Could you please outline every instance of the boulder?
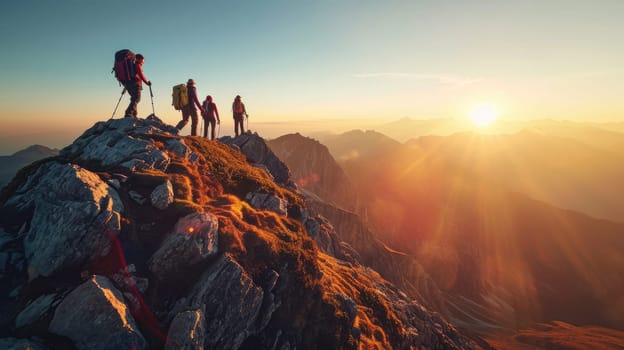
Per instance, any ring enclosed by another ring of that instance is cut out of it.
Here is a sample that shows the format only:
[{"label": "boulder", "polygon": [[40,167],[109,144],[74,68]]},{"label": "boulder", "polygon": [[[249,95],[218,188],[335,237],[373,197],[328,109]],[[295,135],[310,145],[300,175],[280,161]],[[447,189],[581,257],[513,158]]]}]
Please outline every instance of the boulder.
[{"label": "boulder", "polygon": [[111,235],[117,235],[120,230],[120,214],[123,210],[123,205],[116,191],[94,173],[73,164],[59,164],[55,162],[48,162],[40,167],[7,201],[5,205],[9,207],[15,207],[18,212],[32,212],[30,227],[24,240],[24,250],[28,265],[28,275],[31,280],[39,276],[50,276],[61,269],[80,267],[85,262],[98,256],[107,254],[110,247]]},{"label": "boulder", "polygon": [[268,210],[272,211],[281,215],[287,215],[287,202],[281,198],[278,197],[273,194],[261,193],[248,193],[244,199],[253,207],[257,209]]},{"label": "boulder", "polygon": [[155,188],[151,194],[150,197],[152,205],[158,209],[163,210],[167,208],[174,200],[174,195],[172,183],[168,180]]},{"label": "boulder", "polygon": [[54,316],[49,326],[49,332],[70,338],[78,349],[102,350],[107,349],[145,349],[148,345],[138,329],[134,319],[125,303],[121,294],[105,276],[92,276],[89,280],[79,286],[68,295],[60,304],[55,311]]},{"label": "boulder", "polygon": [[184,273],[186,269],[209,258],[217,253],[218,245],[218,219],[213,215],[209,213],[194,213],[180,219],[176,224],[172,232],[167,236],[158,249],[152,256],[148,262],[149,269],[159,280],[163,281],[168,279],[175,278]]},{"label": "boulder", "polygon": [[255,334],[259,331],[256,324],[262,305],[264,293],[262,289],[256,285],[239,264],[226,253],[208,267],[186,297],[179,300],[173,308],[173,314],[177,316],[178,312],[193,310],[204,307],[206,322],[206,331],[208,335],[205,341],[205,347],[211,349],[238,349],[243,342],[251,335]]},{"label": "boulder", "polygon": [[30,302],[27,305],[18,315],[15,320],[15,327],[18,328],[26,327],[35,323],[49,314],[53,311],[53,308],[57,306],[61,299],[58,294],[47,294],[41,296]]},{"label": "boulder", "polygon": [[193,311],[184,311],[175,316],[170,325],[165,346],[165,350],[203,350],[206,334],[206,327],[204,314],[201,308]]},{"label": "boulder", "polygon": [[227,144],[237,146],[246,157],[249,162],[255,165],[263,165],[268,170],[275,180],[276,183],[282,186],[294,189],[296,186],[292,180],[291,181],[290,171],[286,165],[275,155],[267,145],[263,138],[256,134],[247,133],[234,138],[230,137],[224,137],[219,140]]},{"label": "boulder", "polygon": [[131,171],[153,169],[166,170],[170,160],[169,156],[155,145],[153,141],[140,138],[144,135],[152,135],[166,132],[166,126],[161,122],[154,120],[143,120],[130,118],[121,119],[98,123],[88,130],[70,145],[59,152],[62,158],[73,159],[79,158],[84,161],[96,164],[105,169],[118,167],[125,168]]}]

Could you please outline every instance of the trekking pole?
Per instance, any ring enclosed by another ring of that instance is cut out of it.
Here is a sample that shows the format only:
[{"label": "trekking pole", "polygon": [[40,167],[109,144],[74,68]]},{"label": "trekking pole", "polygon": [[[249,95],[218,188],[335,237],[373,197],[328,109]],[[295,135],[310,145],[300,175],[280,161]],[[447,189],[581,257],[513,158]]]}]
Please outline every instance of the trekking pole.
[{"label": "trekking pole", "polygon": [[221,137],[220,136],[220,121],[218,121],[217,126],[218,124],[218,129],[217,138]]},{"label": "trekking pole", "polygon": [[156,117],[155,112],[153,100],[153,95],[151,85],[151,81],[149,86],[151,101],[153,112],[152,116]]},{"label": "trekking pole", "polygon": [[126,90],[125,86],[124,89],[122,91],[121,95],[113,112],[111,116],[111,118],[109,118],[109,120],[113,118],[115,113],[116,113],[116,111],[121,100],[123,96],[126,91]]},{"label": "trekking pole", "polygon": [[250,132],[249,128],[248,124],[249,126],[249,116],[246,112],[245,114],[246,120],[246,129],[248,133]]}]

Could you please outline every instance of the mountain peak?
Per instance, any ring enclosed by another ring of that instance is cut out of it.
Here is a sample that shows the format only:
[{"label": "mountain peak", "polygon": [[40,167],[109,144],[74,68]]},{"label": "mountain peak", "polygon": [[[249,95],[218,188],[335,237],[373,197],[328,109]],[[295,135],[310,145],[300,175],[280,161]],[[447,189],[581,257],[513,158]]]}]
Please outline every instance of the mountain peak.
[{"label": "mountain peak", "polygon": [[[286,166],[273,154],[260,136],[248,134],[215,142],[198,137],[180,137],[176,129],[155,118],[139,119],[126,118],[97,123],[54,158],[37,163],[22,171],[3,194],[0,206],[0,254],[7,257],[1,276],[0,305],[7,315],[0,320],[5,335],[44,339],[48,347],[97,348],[97,344],[111,344],[118,348],[179,348],[189,346],[212,348],[350,348],[378,346],[386,348],[433,347],[450,349],[471,348],[470,342],[439,316],[426,310],[349,254],[345,245],[333,244],[331,249],[318,243],[335,236],[331,224],[307,207]],[[96,325],[86,319],[95,314],[101,322]]]}]

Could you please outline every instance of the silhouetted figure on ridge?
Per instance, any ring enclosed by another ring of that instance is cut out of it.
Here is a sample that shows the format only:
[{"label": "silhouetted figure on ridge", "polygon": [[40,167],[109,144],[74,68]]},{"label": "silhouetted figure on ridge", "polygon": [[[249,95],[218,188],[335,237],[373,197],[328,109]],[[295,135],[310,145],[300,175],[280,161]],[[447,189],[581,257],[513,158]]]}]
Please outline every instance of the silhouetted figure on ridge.
[{"label": "silhouetted figure on ridge", "polygon": [[237,94],[232,105],[233,116],[235,127],[235,136],[239,136],[239,125],[240,127],[240,134],[245,133],[244,126],[244,117],[248,117],[244,104],[241,100],[241,96]]},{"label": "silhouetted figure on ridge", "polygon": [[204,124],[203,137],[207,139],[208,124],[210,124],[211,130],[211,140],[214,140],[216,138],[215,129],[216,124],[220,124],[220,119],[217,107],[213,101],[212,96],[208,95],[203,103],[204,112],[202,116],[204,120]]},{"label": "silhouetted figure on ridge", "polygon": [[121,55],[120,59],[115,65],[114,70],[118,80],[128,92],[130,96],[130,102],[125,112],[125,117],[138,118],[138,113],[137,107],[141,97],[142,83],[144,82],[151,87],[151,83],[144,75],[142,67],[144,62],[144,56],[141,54],[134,55],[130,50],[122,50],[116,53],[116,61],[117,59],[117,55]]},{"label": "silhouetted figure on ridge", "polygon": [[198,99],[194,80],[190,78],[187,82],[188,102],[186,106],[182,107],[182,119],[176,126],[177,130],[181,130],[188,122],[189,116],[191,119],[191,136],[196,136],[197,134],[198,115],[195,106],[199,109],[202,114],[205,113],[204,109]]}]

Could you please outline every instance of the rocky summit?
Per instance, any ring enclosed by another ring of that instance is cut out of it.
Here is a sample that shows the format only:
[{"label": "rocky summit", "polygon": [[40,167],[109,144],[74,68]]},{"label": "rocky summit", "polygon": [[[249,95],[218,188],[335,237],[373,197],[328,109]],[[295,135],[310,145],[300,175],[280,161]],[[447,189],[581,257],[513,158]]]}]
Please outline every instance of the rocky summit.
[{"label": "rocky summit", "polygon": [[22,169],[0,194],[0,348],[18,349],[456,349],[473,348],[473,343],[438,315],[364,265],[357,250],[339,239],[331,221],[308,207],[284,163],[271,152],[262,138],[252,133],[217,141],[179,136],[176,129],[153,117],[145,119],[120,119],[97,123],[56,156],[34,163]]}]

